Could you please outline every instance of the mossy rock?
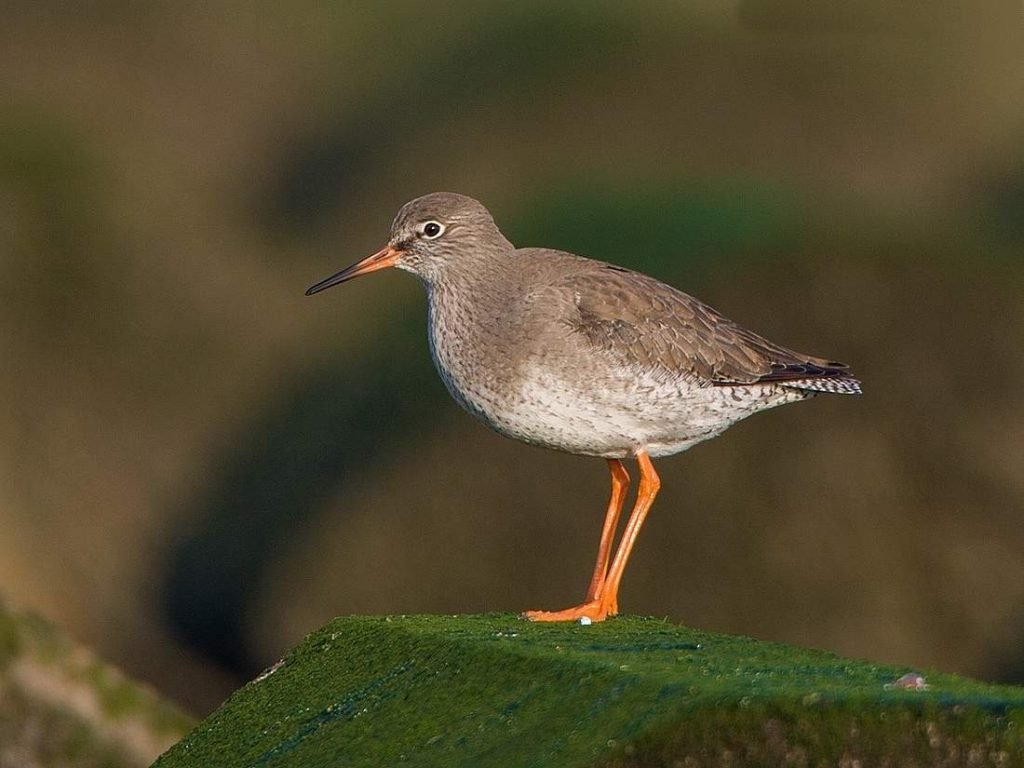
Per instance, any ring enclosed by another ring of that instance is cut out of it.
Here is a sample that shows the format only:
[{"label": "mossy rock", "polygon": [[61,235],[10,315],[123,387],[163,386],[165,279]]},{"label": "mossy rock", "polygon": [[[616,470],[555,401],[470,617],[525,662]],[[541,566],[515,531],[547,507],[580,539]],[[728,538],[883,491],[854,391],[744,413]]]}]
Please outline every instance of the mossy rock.
[{"label": "mossy rock", "polygon": [[1024,688],[992,685],[934,672],[907,678],[908,669],[845,659],[830,653],[688,629],[657,620],[623,617],[590,626],[530,624],[509,615],[449,617],[348,617],[334,620],[245,687],[156,763],[161,768],[248,766],[286,767],[414,765],[421,766],[558,766],[851,765],[1019,765],[1024,764]]},{"label": "mossy rock", "polygon": [[63,768],[128,768],[145,766],[194,726],[194,720],[149,689],[133,681],[63,635],[56,627],[38,616],[13,612],[0,600],[0,766],[59,766]]}]

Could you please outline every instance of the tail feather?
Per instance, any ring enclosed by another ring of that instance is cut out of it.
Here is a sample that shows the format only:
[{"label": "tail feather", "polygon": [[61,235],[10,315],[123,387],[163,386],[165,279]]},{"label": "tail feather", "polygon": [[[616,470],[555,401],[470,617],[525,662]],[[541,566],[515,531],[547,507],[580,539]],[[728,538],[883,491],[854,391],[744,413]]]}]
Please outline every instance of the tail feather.
[{"label": "tail feather", "polygon": [[856,395],[862,395],[863,393],[860,381],[848,374],[842,375],[818,377],[785,381],[784,386],[788,388],[837,394]]},{"label": "tail feather", "polygon": [[794,363],[776,363],[772,365],[772,371],[758,379],[762,382],[774,382],[789,388],[830,393],[858,395],[862,394],[861,382],[848,371],[848,366],[843,363],[812,358]]}]

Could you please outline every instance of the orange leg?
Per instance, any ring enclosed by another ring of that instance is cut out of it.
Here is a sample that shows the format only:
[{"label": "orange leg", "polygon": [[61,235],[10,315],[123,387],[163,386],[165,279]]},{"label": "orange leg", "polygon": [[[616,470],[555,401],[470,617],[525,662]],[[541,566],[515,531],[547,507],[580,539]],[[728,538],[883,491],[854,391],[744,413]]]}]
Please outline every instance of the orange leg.
[{"label": "orange leg", "polygon": [[630,477],[621,460],[615,459],[607,459],[608,465],[611,473],[612,487],[611,495],[605,519],[597,557],[591,582],[587,592],[587,602],[591,601],[597,598],[601,592],[607,575],[613,542],[625,496],[628,491],[630,481]]},{"label": "orange leg", "polygon": [[624,571],[637,537],[656,496],[660,489],[661,483],[648,454],[640,451],[637,456],[641,477],[637,500],[623,534],[601,595],[601,602],[608,607],[608,615],[616,615],[618,611],[617,595]]},{"label": "orange leg", "polygon": [[[570,621],[585,617],[593,621],[601,621],[618,613],[618,590],[624,570],[638,534],[660,488],[660,480],[646,451],[637,454],[641,476],[637,499],[606,577],[607,556],[618,515],[610,525],[611,508],[610,504],[591,588],[595,594],[588,593],[587,601],[580,605],[560,611],[526,611],[523,616],[534,621]],[[613,503],[616,495],[615,481],[615,471],[613,467]]]}]

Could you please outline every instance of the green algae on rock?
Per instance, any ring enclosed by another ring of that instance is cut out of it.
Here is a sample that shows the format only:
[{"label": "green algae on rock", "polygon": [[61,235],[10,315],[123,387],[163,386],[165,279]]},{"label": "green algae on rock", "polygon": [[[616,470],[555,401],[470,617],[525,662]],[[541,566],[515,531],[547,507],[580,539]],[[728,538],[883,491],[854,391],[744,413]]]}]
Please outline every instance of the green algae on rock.
[{"label": "green algae on rock", "polygon": [[927,686],[896,684],[908,669],[847,659],[825,652],[693,630],[652,619],[621,617],[597,625],[531,624],[510,615],[339,618],[313,634],[270,670],[234,694],[222,707],[157,762],[159,768],[250,766],[290,767],[411,765],[426,766],[654,766],[724,764],[839,764],[842,760],[937,765],[981,764],[1010,765],[1024,760],[1024,688],[986,684],[941,673],[925,672]]}]

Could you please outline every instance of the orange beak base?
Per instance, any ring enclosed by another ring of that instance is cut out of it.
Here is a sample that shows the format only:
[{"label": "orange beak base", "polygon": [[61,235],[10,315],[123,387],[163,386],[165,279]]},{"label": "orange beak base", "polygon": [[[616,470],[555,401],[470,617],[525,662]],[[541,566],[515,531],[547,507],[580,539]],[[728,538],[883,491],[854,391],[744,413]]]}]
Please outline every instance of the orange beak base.
[{"label": "orange beak base", "polygon": [[389,245],[379,251],[363,259],[335,274],[311,286],[305,293],[307,297],[333,286],[359,276],[387,268],[394,267],[400,254]]}]

